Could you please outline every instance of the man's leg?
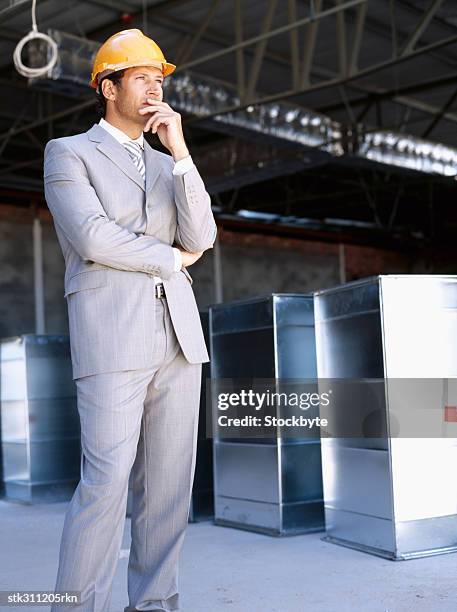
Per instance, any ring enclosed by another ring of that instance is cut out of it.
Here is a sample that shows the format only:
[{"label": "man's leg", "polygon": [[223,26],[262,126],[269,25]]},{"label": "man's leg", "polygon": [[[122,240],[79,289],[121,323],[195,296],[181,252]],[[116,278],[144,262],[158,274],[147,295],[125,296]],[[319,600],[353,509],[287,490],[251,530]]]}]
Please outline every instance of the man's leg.
[{"label": "man's leg", "polygon": [[195,466],[201,379],[201,364],[191,364],[185,359],[174,332],[166,302],[162,300],[163,308],[163,325],[167,340],[167,348],[164,362],[158,369],[148,388],[137,455],[132,471],[131,483],[133,495],[131,523],[132,541],[128,572],[129,610],[151,610],[166,611],[178,609],[178,560],[187,525]]},{"label": "man's leg", "polygon": [[[82,446],[81,479],[70,503],[65,520],[62,537],[56,591],[81,591],[82,605],[71,607],[72,612],[108,612],[111,593],[111,585],[119,556],[125,519],[129,472],[135,458],[147,388],[155,369],[114,372],[84,377],[76,380],[78,408],[81,422],[81,442]],[[51,612],[68,612],[68,606],[53,604]]]}]

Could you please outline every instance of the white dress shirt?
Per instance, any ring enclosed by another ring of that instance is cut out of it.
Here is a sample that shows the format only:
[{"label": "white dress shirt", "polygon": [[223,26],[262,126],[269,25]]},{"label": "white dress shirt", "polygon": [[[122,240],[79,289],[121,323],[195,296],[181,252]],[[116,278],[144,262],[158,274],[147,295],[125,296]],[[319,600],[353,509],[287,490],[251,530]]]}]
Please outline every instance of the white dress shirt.
[{"label": "white dress shirt", "polygon": [[[139,144],[142,150],[144,151],[144,136],[142,132],[137,139],[132,139],[126,134],[108,122],[103,118],[101,118],[98,124],[119,142],[122,144],[129,141],[133,141]],[[181,175],[191,169],[194,165],[193,161],[190,155],[176,162],[173,169],[173,175]],[[179,249],[173,247],[173,251],[175,260],[174,271],[179,271],[182,266],[182,257]],[[161,283],[162,279],[157,276],[154,277],[156,284]]]}]

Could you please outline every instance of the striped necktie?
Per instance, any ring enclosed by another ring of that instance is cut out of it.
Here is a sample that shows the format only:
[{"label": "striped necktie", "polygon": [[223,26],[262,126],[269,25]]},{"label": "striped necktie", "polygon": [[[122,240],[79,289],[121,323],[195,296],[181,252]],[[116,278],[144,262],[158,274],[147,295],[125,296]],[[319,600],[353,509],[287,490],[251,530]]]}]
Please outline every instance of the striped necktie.
[{"label": "striped necktie", "polygon": [[142,149],[138,142],[132,141],[128,141],[123,143],[124,146],[129,154],[130,157],[137,168],[144,181],[145,179],[145,166],[143,158]]}]

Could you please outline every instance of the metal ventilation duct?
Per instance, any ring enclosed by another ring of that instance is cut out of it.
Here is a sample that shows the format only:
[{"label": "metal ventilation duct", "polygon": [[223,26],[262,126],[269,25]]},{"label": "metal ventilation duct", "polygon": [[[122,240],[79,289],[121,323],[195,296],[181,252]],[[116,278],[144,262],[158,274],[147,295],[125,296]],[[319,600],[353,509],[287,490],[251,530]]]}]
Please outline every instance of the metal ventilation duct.
[{"label": "metal ventilation duct", "polygon": [[245,109],[232,113],[217,115],[218,110],[222,112],[226,108],[239,105],[240,101],[235,91],[231,91],[227,86],[218,84],[208,79],[186,73],[177,75],[172,79],[165,81],[167,99],[179,109],[201,117],[212,115],[211,121],[217,124],[250,132],[254,131],[262,135],[319,149],[335,155],[342,155],[344,152],[341,145],[342,138],[341,125],[327,117],[288,103],[275,103],[256,106],[249,106]]},{"label": "metal ventilation duct", "polygon": [[450,177],[455,177],[457,173],[457,149],[443,144],[428,141],[401,133],[377,131],[365,134],[361,133],[357,138],[358,146],[357,154],[362,157],[382,163],[427,173],[443,175]]},{"label": "metal ventilation duct", "polygon": [[[217,130],[252,137],[256,134],[258,139],[275,139],[278,145],[281,141],[317,149],[333,156],[351,155],[389,165],[452,177],[457,176],[457,149],[441,144],[394,132],[367,132],[363,125],[354,130],[327,117],[293,104],[282,102],[248,107],[237,112],[223,113],[224,109],[240,104],[235,90],[207,78],[183,72],[164,82],[167,98],[176,109],[200,117],[211,116],[201,122]],[[52,29],[47,32],[58,43],[59,57],[54,68],[44,78],[29,80],[33,83],[46,81],[46,85],[51,89],[73,88],[77,92],[81,92],[81,86],[88,86],[93,58],[100,43]]]},{"label": "metal ventilation duct", "polygon": [[[29,79],[32,84],[40,82],[44,80],[57,81],[63,81],[69,84],[74,84],[87,87],[89,83],[91,70],[94,57],[100,46],[99,42],[80,37],[61,31],[53,29],[49,29],[47,33],[57,44],[58,48],[58,59],[54,66],[44,77]],[[75,93],[80,90],[75,89]]]}]

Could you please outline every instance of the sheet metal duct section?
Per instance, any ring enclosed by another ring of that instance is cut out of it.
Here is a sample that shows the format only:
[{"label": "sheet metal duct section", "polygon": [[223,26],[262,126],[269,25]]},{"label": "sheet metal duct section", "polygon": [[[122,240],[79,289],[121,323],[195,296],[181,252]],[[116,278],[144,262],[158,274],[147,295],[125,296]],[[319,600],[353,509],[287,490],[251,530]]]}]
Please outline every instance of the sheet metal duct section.
[{"label": "sheet metal duct section", "polygon": [[412,276],[380,276],[315,293],[315,316],[318,377],[330,385],[338,383],[337,379],[363,382],[362,392],[334,396],[330,420],[332,437],[322,439],[322,463],[327,540],[396,560],[432,555],[457,550],[457,485],[453,467],[457,462],[457,422],[446,422],[445,404],[457,404],[457,388],[452,399],[447,398],[449,382],[457,376],[457,276]]},{"label": "sheet metal duct section", "polygon": [[79,479],[80,461],[80,431],[76,400],[76,390],[72,379],[69,340],[67,336],[29,334],[0,341],[1,433],[4,491],[7,499],[29,502],[42,502],[70,500]]},{"label": "sheet metal duct section", "polygon": [[381,163],[387,164],[427,173],[454,177],[457,173],[457,149],[440,143],[436,143],[400,133],[378,131],[366,133],[363,127],[359,126],[353,152],[358,156]]},{"label": "sheet metal duct section", "polygon": [[[36,84],[51,91],[62,91],[76,97],[83,92],[85,88],[89,89],[90,76],[94,57],[100,46],[99,42],[80,37],[55,29],[48,29],[47,34],[56,42],[58,49],[58,56],[54,67],[41,77],[29,78],[28,82],[32,85]],[[38,63],[42,65],[50,59],[50,50],[47,50],[48,55],[46,60],[42,59]],[[41,47],[45,47],[44,42]]]},{"label": "sheet metal duct section", "polygon": [[343,155],[341,125],[327,117],[285,102],[248,107],[239,111],[217,115],[217,111],[222,111],[226,108],[239,105],[240,101],[236,93],[228,88],[208,79],[188,74],[178,74],[172,79],[166,80],[164,89],[167,99],[179,109],[198,116],[214,115],[211,119],[211,125],[229,133],[238,133],[242,130],[249,132],[256,132],[264,138],[270,137],[311,147],[337,155]]},{"label": "sheet metal duct section", "polygon": [[[215,523],[279,536],[323,530],[323,515],[320,440],[314,436],[304,439],[262,438],[230,439],[216,436],[214,440],[214,475]],[[217,386],[215,379],[314,379],[316,374],[313,304],[312,296],[294,294],[274,294],[243,301],[219,304],[210,308],[211,359],[211,372],[212,384]]]}]

